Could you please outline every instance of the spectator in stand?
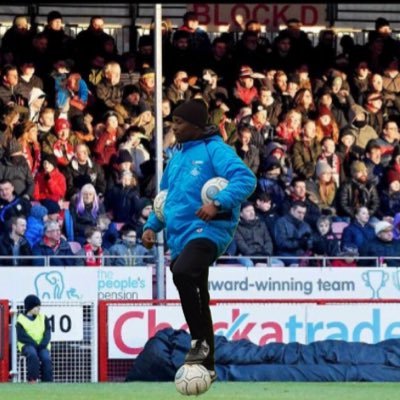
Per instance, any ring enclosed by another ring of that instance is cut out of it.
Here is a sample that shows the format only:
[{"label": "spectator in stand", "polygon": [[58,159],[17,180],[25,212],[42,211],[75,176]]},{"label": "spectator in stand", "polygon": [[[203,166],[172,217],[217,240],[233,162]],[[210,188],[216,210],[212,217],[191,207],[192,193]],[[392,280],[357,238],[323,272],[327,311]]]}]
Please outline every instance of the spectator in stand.
[{"label": "spectator in stand", "polygon": [[365,155],[363,160],[368,170],[368,180],[374,183],[377,187],[378,191],[385,188],[385,169],[381,162],[381,149],[376,140],[371,140],[367,145]]},{"label": "spectator in stand", "polygon": [[[104,67],[103,79],[96,86],[96,112],[97,119],[101,119],[107,111],[113,111],[119,114],[118,110],[122,101],[123,91],[123,85],[120,80],[121,76],[121,67],[116,61],[110,61]],[[124,119],[122,115],[118,115],[118,118]]]},{"label": "spectator in stand", "polygon": [[[317,231],[313,233],[312,237],[312,251],[314,256],[330,257],[334,257],[340,252],[339,240],[333,232],[332,229],[332,221],[329,216],[323,215],[318,219],[317,224]],[[318,266],[322,266],[321,260],[316,260],[318,265]]]},{"label": "spectator in stand", "polygon": [[142,245],[137,243],[137,236],[134,225],[128,224],[124,224],[120,231],[121,238],[109,249],[109,265],[116,266],[124,266],[128,267],[137,266],[143,266],[154,261],[155,256],[156,256],[154,248],[149,250]]},{"label": "spectator in stand", "polygon": [[53,63],[62,57],[65,57],[65,59],[71,59],[73,56],[75,41],[71,36],[67,35],[63,28],[63,18],[60,12],[54,10],[48,13],[47,18],[47,25],[44,27],[43,34],[48,40],[47,55]]},{"label": "spectator in stand", "polygon": [[90,226],[85,229],[85,235],[86,241],[83,245],[81,249],[74,255],[83,257],[81,258],[76,258],[76,266],[98,267],[103,266],[106,264],[104,257],[108,255],[108,251],[102,248],[102,232],[96,227]]},{"label": "spectator in stand", "polygon": [[266,50],[259,42],[259,33],[255,31],[246,30],[236,44],[236,50],[234,56],[234,63],[239,67],[245,63],[247,65],[251,68],[256,71],[261,71],[263,67],[264,61],[265,56],[267,55]]},{"label": "spectator in stand", "polygon": [[296,64],[296,55],[293,49],[291,39],[288,33],[281,30],[274,40],[272,46],[272,52],[268,56],[269,64],[266,66],[272,67],[277,70],[282,70],[288,73],[293,72]]},{"label": "spectator in stand", "polygon": [[275,139],[277,141],[269,141],[265,146],[264,158],[263,163],[268,161],[269,158],[274,157],[278,160],[282,168],[280,178],[283,183],[285,188],[289,185],[293,178],[293,169],[290,158],[289,154],[287,152],[286,146],[280,143]]},{"label": "spectator in stand", "polygon": [[317,139],[320,142],[326,137],[332,138],[335,144],[338,144],[339,140],[339,128],[330,109],[326,106],[322,105],[318,107],[318,116],[316,121],[316,125]]},{"label": "spectator in stand", "polygon": [[393,233],[393,225],[386,221],[380,221],[375,224],[374,230],[375,232],[375,238],[369,242],[364,244],[360,251],[360,256],[365,257],[371,257],[368,259],[360,260],[358,265],[372,267],[379,266],[398,267],[398,259],[400,252],[400,240],[395,240]]},{"label": "spectator in stand", "polygon": [[2,68],[1,72],[0,95],[0,110],[1,114],[4,114],[6,110],[6,107],[12,107],[16,109],[21,115],[25,119],[29,114],[27,106],[28,102],[29,93],[27,91],[23,91],[23,87],[19,83],[19,76],[18,71],[16,66],[12,65],[7,65]]},{"label": "spectator in stand", "polygon": [[391,160],[396,147],[398,147],[399,143],[400,136],[399,132],[398,123],[394,120],[389,120],[384,122],[382,131],[380,133],[380,137],[376,140],[376,144],[380,147],[381,151],[382,165],[384,167],[388,167]]},{"label": "spectator in stand", "polygon": [[382,94],[378,92],[368,92],[366,95],[365,108],[369,115],[369,123],[375,131],[379,134],[383,131],[383,125],[385,121],[388,117],[387,110],[383,107],[383,103]]},{"label": "spectator in stand", "polygon": [[133,216],[137,214],[139,206],[139,200],[140,196],[137,177],[129,171],[122,171],[119,180],[111,189],[107,190],[105,198],[105,205],[106,211],[112,215],[112,219],[114,222],[121,223],[127,221]]},{"label": "spectator in stand", "polygon": [[43,206],[39,204],[36,204],[32,206],[30,214],[27,219],[27,228],[25,233],[25,237],[29,243],[32,249],[37,243],[39,243],[43,236],[44,232],[44,225],[48,218],[48,213],[47,209]]},{"label": "spectator in stand", "polygon": [[303,203],[306,208],[307,212],[304,218],[305,222],[313,229],[315,229],[317,221],[321,214],[318,206],[316,203],[317,199],[314,199],[307,191],[306,184],[307,180],[301,177],[295,177],[292,181],[289,190],[289,195],[284,202],[280,203],[280,214],[285,215],[289,212],[294,202],[299,201]]},{"label": "spectator in stand", "polygon": [[274,204],[280,204],[284,201],[286,196],[285,191],[286,186],[283,179],[283,175],[282,166],[278,159],[274,156],[271,156],[263,161],[259,169],[260,174],[257,180],[257,191],[260,193],[264,193],[268,194],[271,198]]},{"label": "spectator in stand", "polygon": [[35,34],[32,40],[32,46],[30,52],[28,52],[29,56],[35,64],[35,70],[37,75],[43,80],[44,87],[47,94],[47,88],[50,81],[49,76],[48,76],[51,71],[53,63],[51,57],[49,56],[48,43],[48,39],[43,31]]},{"label": "spectator in stand", "polygon": [[347,130],[340,133],[339,145],[337,147],[336,153],[340,160],[341,169],[340,176],[340,182],[343,182],[351,177],[350,168],[352,162],[359,159],[360,157],[359,153],[355,151],[355,143],[356,137],[352,131]]},{"label": "spectator in stand", "polygon": [[102,247],[108,250],[111,246],[115,244],[118,238],[119,234],[115,223],[111,221],[110,217],[106,214],[100,214],[97,220],[97,228],[101,231],[102,235]]},{"label": "spectator in stand", "polygon": [[233,99],[236,100],[237,105],[237,109],[238,109],[244,106],[251,106],[252,102],[258,99],[258,91],[255,85],[254,80],[257,78],[265,78],[265,76],[258,73],[254,73],[252,68],[244,64],[240,69],[239,75],[237,81],[236,79],[235,87],[233,91]]},{"label": "spectator in stand", "polygon": [[23,154],[27,162],[31,172],[33,176],[35,176],[39,168],[41,160],[41,148],[37,138],[38,132],[37,125],[33,122],[28,120],[21,124],[18,128],[15,133],[15,137],[21,145]]},{"label": "spectator in stand", "polygon": [[241,204],[240,220],[234,237],[239,255],[246,256],[239,258],[239,262],[247,267],[252,267],[259,263],[266,263],[266,257],[272,256],[273,252],[273,243],[267,227],[262,221],[257,218],[253,203],[247,201]]},{"label": "spectator in stand", "polygon": [[340,185],[340,174],[341,170],[340,159],[335,150],[336,150],[335,143],[333,139],[329,137],[325,137],[321,143],[321,153],[318,157],[318,162],[322,161],[327,163],[331,168],[332,177],[338,188]]},{"label": "spectator in stand", "polygon": [[173,80],[171,84],[167,89],[166,95],[172,104],[173,108],[180,104],[182,102],[186,102],[192,97],[192,93],[189,87],[189,78],[187,72],[180,70],[175,73]]},{"label": "spectator in stand", "polygon": [[8,147],[2,160],[0,160],[0,179],[7,179],[12,182],[16,196],[24,196],[28,199],[32,198],[34,190],[34,183],[32,174],[29,167],[28,163],[23,154],[21,144],[14,139],[13,138],[10,142]]},{"label": "spectator in stand", "polygon": [[107,190],[109,190],[116,184],[120,182],[121,176],[124,171],[129,172],[132,174],[134,170],[133,161],[132,157],[129,151],[124,149],[120,149],[115,157],[111,161],[111,168],[110,175],[107,182]]},{"label": "spectator in stand", "polygon": [[80,63],[77,65],[80,71],[87,72],[90,68],[90,62],[93,58],[95,56],[102,53],[104,48],[104,44],[111,36],[104,31],[104,18],[101,16],[92,16],[90,19],[89,26],[85,29],[80,31],[76,37],[75,46],[76,44],[76,55],[75,59]]},{"label": "spectator in stand", "polygon": [[142,142],[142,138],[147,140],[144,129],[140,127],[133,125],[128,128],[121,139],[120,150],[124,149],[129,151],[133,159],[133,163],[134,171],[139,178],[143,178],[144,174],[142,171],[141,166],[145,163],[150,160],[150,154],[146,147]]},{"label": "spectator in stand", "polygon": [[58,202],[64,198],[66,194],[67,188],[65,176],[61,173],[57,167],[57,160],[55,156],[51,155],[44,155],[42,162],[42,168],[34,178],[35,186],[33,197],[34,200],[38,201],[48,199]]},{"label": "spectator in stand", "polygon": [[66,174],[67,188],[67,199],[69,199],[79,191],[85,183],[93,183],[97,193],[100,197],[104,196],[106,192],[106,182],[103,170],[95,161],[90,158],[90,152],[87,144],[80,144],[76,145],[74,155],[66,169],[65,176]]},{"label": "spectator in stand", "polygon": [[33,88],[39,89],[43,92],[44,87],[43,84],[43,80],[35,74],[35,65],[33,61],[26,54],[19,64],[20,72],[19,79],[19,83],[22,89],[22,92],[30,94]]},{"label": "spectator in stand", "polygon": [[367,207],[362,206],[356,209],[354,217],[349,225],[343,230],[341,240],[341,246],[343,250],[346,247],[355,247],[359,250],[366,244],[370,242],[375,236],[373,227],[370,223],[370,215]]},{"label": "spectator in stand", "polygon": [[190,45],[194,52],[198,54],[203,57],[206,56],[208,57],[211,50],[211,46],[210,39],[208,33],[201,28],[200,27],[197,12],[189,11],[184,14],[183,19],[183,25],[178,28],[178,31],[184,31],[190,33]]},{"label": "spectator in stand", "polygon": [[326,215],[330,215],[332,216],[336,215],[336,203],[335,203],[337,191],[337,185],[335,180],[333,177],[333,170],[329,164],[325,161],[318,161],[316,168],[316,179],[309,182],[309,186],[308,189],[319,208],[321,213]]},{"label": "spectator in stand", "polygon": [[69,164],[72,159],[74,155],[74,148],[79,143],[75,135],[71,133],[71,126],[68,120],[63,118],[58,118],[55,122],[54,128],[55,134],[49,133],[44,140],[42,145],[42,149],[43,153],[48,154],[54,155],[57,159],[57,165],[62,171],[66,170],[67,165]]},{"label": "spectator in stand", "polygon": [[301,113],[302,117],[302,121],[303,125],[309,119],[315,120],[317,116],[316,108],[314,102],[312,92],[308,89],[300,89],[295,94],[293,102],[293,106],[297,111]]},{"label": "spectator in stand", "polygon": [[355,103],[351,108],[349,115],[350,124],[344,127],[343,130],[350,131],[354,134],[356,138],[355,145],[358,152],[362,154],[365,150],[367,143],[372,139],[378,139],[378,135],[374,129],[367,123],[368,114],[366,110],[360,106]]},{"label": "spectator in stand", "polygon": [[334,256],[339,257],[343,257],[341,258],[330,259],[329,265],[333,267],[357,267],[357,259],[359,255],[359,251],[356,247],[346,246],[342,248],[342,251],[340,251]]},{"label": "spectator in stand", "polygon": [[329,68],[335,64],[336,52],[336,35],[334,29],[323,29],[319,31],[318,43],[316,47],[312,50],[312,57],[313,63],[312,68],[314,75],[319,75],[328,68]]},{"label": "spectator in stand", "polygon": [[321,147],[316,138],[316,126],[314,120],[308,120],[304,125],[303,132],[298,141],[293,146],[292,160],[294,172],[308,179],[313,177],[315,174],[315,169],[318,158],[321,153]]},{"label": "spectator in stand", "polygon": [[247,124],[239,126],[238,133],[238,138],[234,145],[235,150],[238,155],[251,170],[256,174],[257,174],[259,167],[260,161],[260,157],[258,148],[253,144],[251,144],[252,134],[250,127]]},{"label": "spectator in stand", "polygon": [[363,104],[366,93],[369,91],[369,83],[371,76],[371,72],[366,61],[363,59],[361,59],[356,62],[355,67],[349,81],[352,96],[357,104]]},{"label": "spectator in stand", "polygon": [[163,64],[163,73],[166,79],[166,83],[168,84],[172,81],[175,73],[181,70],[185,71],[190,75],[199,76],[203,68],[204,60],[192,49],[190,41],[191,33],[184,31],[178,30],[173,33],[172,44],[168,57],[164,57]]},{"label": "spectator in stand", "polygon": [[34,34],[34,29],[30,27],[28,21],[28,17],[24,15],[15,15],[12,26],[6,30],[2,38],[1,47],[1,51],[3,55],[11,55],[10,61],[16,64],[20,63],[23,58],[30,52],[31,48],[32,41]]},{"label": "spectator in stand", "polygon": [[33,261],[34,266],[46,266],[46,257],[49,257],[49,266],[71,266],[75,265],[75,260],[72,258],[73,254],[69,244],[65,239],[61,237],[61,230],[58,222],[52,221],[48,221],[45,225],[44,235],[42,239],[32,250],[33,255],[37,257]]},{"label": "spectator in stand", "polygon": [[135,221],[135,216],[132,216],[132,222],[134,222],[136,229],[137,237],[140,238],[142,237],[143,229],[143,227],[147,221],[149,216],[153,209],[153,203],[150,199],[146,198],[141,198],[139,203],[138,212],[136,216],[136,220]]},{"label": "spectator in stand", "polygon": [[8,228],[7,224],[11,219],[13,217],[22,216],[26,218],[29,216],[31,209],[31,204],[27,196],[19,196],[15,194],[14,186],[12,182],[8,179],[0,179],[0,232],[6,232]]},{"label": "spectator in stand", "polygon": [[155,93],[155,73],[154,69],[150,68],[145,68],[140,76],[138,84],[141,100],[153,111],[155,107],[154,103]]},{"label": "spectator in stand", "polygon": [[14,130],[18,127],[20,123],[19,118],[20,120],[20,113],[16,109],[12,108],[8,108],[6,112],[3,116],[0,122],[0,158],[2,158],[8,147],[10,142],[14,135]]},{"label": "spectator in stand", "polygon": [[379,218],[390,219],[398,213],[400,213],[400,174],[397,176],[393,174],[389,180],[389,178],[385,181],[383,180],[386,184],[384,189],[379,191],[380,199],[380,207],[378,212]]},{"label": "spectator in stand", "polygon": [[286,145],[288,153],[291,153],[292,147],[296,141],[300,140],[302,130],[301,117],[301,113],[296,110],[292,109],[285,116],[283,121],[279,123],[276,129],[276,134],[275,139],[282,143]]},{"label": "spectator in stand", "polygon": [[294,201],[292,204],[288,213],[278,219],[274,227],[274,235],[276,246],[276,250],[275,255],[284,257],[286,258],[281,260],[284,262],[285,266],[298,266],[300,261],[297,257],[306,255],[312,248],[312,239],[311,241],[312,230],[309,224],[303,220],[307,211],[305,203],[298,201]]},{"label": "spectator in stand", "polygon": [[271,196],[267,193],[259,193],[255,195],[255,203],[254,201],[255,211],[257,216],[262,222],[266,224],[272,240],[274,240],[273,234],[276,221],[279,217],[277,205],[272,201]]},{"label": "spectator in stand", "polygon": [[335,105],[333,101],[332,93],[331,89],[327,87],[323,87],[318,94],[319,98],[318,99],[318,106],[326,106],[331,112],[334,118],[337,123],[340,130],[345,127],[348,123],[347,114],[345,115],[342,109]]},{"label": "spectator in stand", "polygon": [[267,119],[273,128],[277,127],[282,110],[282,104],[280,103],[274,98],[272,86],[271,87],[267,86],[262,86],[259,90],[259,100],[261,104],[265,107],[267,114]]},{"label": "spectator in stand", "polygon": [[32,255],[32,250],[29,243],[24,236],[27,228],[27,222],[25,216],[19,215],[21,216],[13,216],[9,221],[10,228],[9,232],[3,230],[0,239],[0,256],[8,256],[8,258],[0,258],[0,266],[7,267],[16,266],[14,267],[31,266],[32,264],[32,259],[26,258],[24,257]]},{"label": "spectator in stand", "polygon": [[147,140],[152,141],[154,136],[155,126],[155,118],[151,110],[147,104],[145,104],[143,109],[141,113],[135,118],[132,121],[131,125],[135,125],[135,126],[143,128]]},{"label": "spectator in stand", "polygon": [[40,121],[39,120],[40,113],[42,109],[46,103],[46,94],[42,91],[44,90],[34,87],[30,92],[29,98],[28,99],[29,117],[28,119],[36,124]]},{"label": "spectator in stand", "polygon": [[46,107],[40,111],[40,113],[38,121],[38,140],[42,145],[48,135],[54,135],[56,138],[54,130],[55,121],[54,117],[56,111],[52,108]]},{"label": "spectator in stand", "polygon": [[351,166],[351,180],[348,181],[342,184],[339,194],[338,203],[340,210],[339,215],[346,217],[354,217],[358,206],[365,206],[368,208],[370,216],[375,216],[379,208],[380,202],[378,192],[375,185],[368,180],[368,169],[362,161],[354,161]]},{"label": "spectator in stand", "polygon": [[84,233],[85,229],[89,226],[96,226],[99,215],[105,212],[104,207],[99,198],[94,187],[91,183],[86,183],[80,190],[71,200],[70,203],[69,208],[73,222],[74,234],[74,240],[83,244],[85,240]]},{"label": "spectator in stand", "polygon": [[107,177],[110,162],[111,158],[117,153],[117,141],[122,135],[122,129],[118,125],[118,117],[115,112],[111,111],[106,113],[103,118],[104,118],[104,124],[98,124],[95,129],[97,140],[94,146],[93,152],[96,163],[103,168]]}]

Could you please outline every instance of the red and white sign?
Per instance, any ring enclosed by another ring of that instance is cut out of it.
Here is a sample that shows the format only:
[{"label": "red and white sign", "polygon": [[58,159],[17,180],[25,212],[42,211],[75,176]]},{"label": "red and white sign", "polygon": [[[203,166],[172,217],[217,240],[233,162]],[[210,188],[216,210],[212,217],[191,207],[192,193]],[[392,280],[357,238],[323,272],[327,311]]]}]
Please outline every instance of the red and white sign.
[{"label": "red and white sign", "polygon": [[[307,344],[317,340],[333,339],[354,342],[376,343],[383,340],[395,338],[400,338],[400,323],[397,319],[398,309],[398,304],[349,304],[345,305],[283,304],[220,304],[212,307],[212,312],[215,334],[223,335],[229,340],[247,339],[256,344],[263,345],[272,342],[298,342]],[[136,358],[148,340],[155,335],[157,331],[170,327],[187,330],[187,326],[180,305],[156,306],[109,305],[108,310],[108,357],[112,359],[119,359]]]},{"label": "red and white sign", "polygon": [[264,25],[269,29],[278,27],[281,25],[285,25],[288,19],[297,18],[305,26],[326,25],[326,4],[314,4],[256,3],[233,3],[229,4],[196,3],[188,5],[188,10],[195,11],[198,15],[200,25],[206,25],[209,30],[234,23],[236,15],[242,15],[244,21],[255,20]]}]

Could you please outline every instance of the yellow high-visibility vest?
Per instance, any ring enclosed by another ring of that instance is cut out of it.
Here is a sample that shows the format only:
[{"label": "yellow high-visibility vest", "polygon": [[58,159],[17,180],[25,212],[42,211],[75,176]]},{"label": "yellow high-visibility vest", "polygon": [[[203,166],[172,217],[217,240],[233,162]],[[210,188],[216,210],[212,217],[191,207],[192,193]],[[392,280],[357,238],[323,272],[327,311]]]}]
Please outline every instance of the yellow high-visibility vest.
[{"label": "yellow high-visibility vest", "polygon": [[[28,335],[38,344],[42,341],[45,331],[45,314],[38,314],[34,320],[29,319],[26,315],[20,313],[17,319],[17,323],[20,323]],[[25,343],[18,342],[17,345],[20,352]],[[50,351],[50,342],[46,348]]]}]

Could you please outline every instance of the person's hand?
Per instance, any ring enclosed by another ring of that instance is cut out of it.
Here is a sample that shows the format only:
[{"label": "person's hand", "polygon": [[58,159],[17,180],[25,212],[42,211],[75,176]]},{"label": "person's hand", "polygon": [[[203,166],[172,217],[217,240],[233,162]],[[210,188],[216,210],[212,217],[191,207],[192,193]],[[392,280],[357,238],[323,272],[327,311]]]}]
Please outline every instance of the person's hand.
[{"label": "person's hand", "polygon": [[142,238],[142,242],[145,248],[147,249],[151,249],[156,241],[156,235],[154,231],[150,229],[146,229],[143,233]]},{"label": "person's hand", "polygon": [[209,221],[213,219],[216,215],[218,213],[218,209],[213,203],[209,203],[211,204],[204,205],[199,209],[196,211],[196,215],[201,219],[205,221]]}]

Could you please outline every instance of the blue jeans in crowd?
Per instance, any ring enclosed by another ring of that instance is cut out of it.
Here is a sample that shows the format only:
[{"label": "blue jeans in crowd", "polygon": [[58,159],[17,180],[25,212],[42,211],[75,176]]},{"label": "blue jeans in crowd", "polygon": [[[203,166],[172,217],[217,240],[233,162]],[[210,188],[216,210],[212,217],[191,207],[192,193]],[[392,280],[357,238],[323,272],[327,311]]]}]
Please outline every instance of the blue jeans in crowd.
[{"label": "blue jeans in crowd", "polygon": [[53,382],[53,373],[52,362],[50,353],[48,349],[42,349],[38,351],[34,346],[30,345],[25,345],[22,349],[22,354],[26,357],[27,367],[27,377],[28,381],[36,380],[39,379],[40,372],[41,370],[41,382]]}]

